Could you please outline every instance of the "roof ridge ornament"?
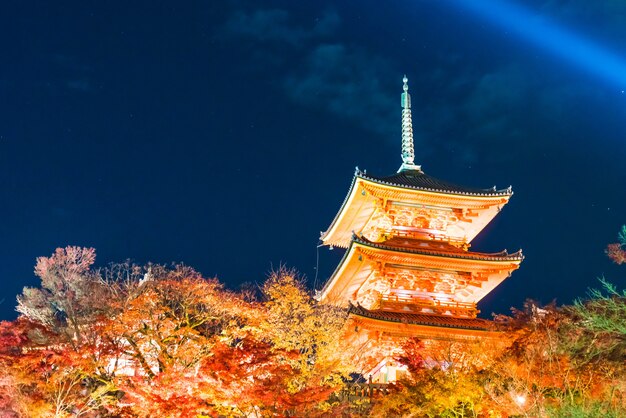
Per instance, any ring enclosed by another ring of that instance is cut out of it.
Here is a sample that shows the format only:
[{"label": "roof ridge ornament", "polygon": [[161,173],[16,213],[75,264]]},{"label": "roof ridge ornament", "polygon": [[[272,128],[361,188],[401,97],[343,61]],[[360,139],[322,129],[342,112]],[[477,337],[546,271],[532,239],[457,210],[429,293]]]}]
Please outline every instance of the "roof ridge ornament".
[{"label": "roof ridge ornament", "polygon": [[403,76],[403,92],[401,96],[402,116],[402,158],[403,162],[398,172],[401,172],[409,170],[417,171],[421,171],[421,166],[414,164],[414,144],[412,124],[411,105],[411,100],[410,95],[408,92],[408,79],[406,75]]}]

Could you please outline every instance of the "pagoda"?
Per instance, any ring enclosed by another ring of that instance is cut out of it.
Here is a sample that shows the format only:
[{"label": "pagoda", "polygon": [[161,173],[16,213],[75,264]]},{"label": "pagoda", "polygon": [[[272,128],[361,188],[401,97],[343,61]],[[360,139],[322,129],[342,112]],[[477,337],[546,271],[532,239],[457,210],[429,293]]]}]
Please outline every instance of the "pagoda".
[{"label": "pagoda", "polygon": [[414,147],[410,98],[406,75],[401,97],[402,115],[402,164],[396,174],[381,178],[356,169],[349,191],[338,213],[327,230],[321,234],[322,245],[347,249],[341,262],[318,295],[320,300],[349,308],[351,338],[364,343],[387,344],[393,349],[399,338],[416,337],[426,340],[490,338],[494,336],[488,321],[478,318],[477,303],[519,267],[523,257],[521,252],[480,253],[469,250],[471,242],[502,209],[513,195],[511,187],[482,189],[460,186],[428,176],[414,161]]}]

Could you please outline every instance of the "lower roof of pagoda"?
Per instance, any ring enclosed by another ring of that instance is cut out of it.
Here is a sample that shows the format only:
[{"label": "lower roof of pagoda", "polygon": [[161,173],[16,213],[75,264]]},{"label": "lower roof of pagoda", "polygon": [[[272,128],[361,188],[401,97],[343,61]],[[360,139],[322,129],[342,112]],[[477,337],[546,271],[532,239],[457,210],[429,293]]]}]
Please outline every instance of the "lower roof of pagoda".
[{"label": "lower roof of pagoda", "polygon": [[372,217],[378,209],[386,210],[385,206],[389,204],[404,206],[422,207],[437,211],[455,211],[461,217],[441,231],[434,231],[439,235],[446,236],[469,243],[499,212],[513,194],[510,187],[506,189],[480,189],[458,186],[429,176],[418,170],[407,170],[388,177],[376,177],[365,174],[357,169],[348,193],[339,211],[327,231],[322,232],[321,239],[324,244],[347,248],[353,232],[359,234],[372,222]]},{"label": "lower roof of pagoda", "polygon": [[387,322],[449,328],[487,331],[493,328],[491,321],[479,318],[462,318],[446,315],[440,315],[389,311],[383,310],[369,310],[359,305],[349,304],[348,314]]},{"label": "lower roof of pagoda", "polygon": [[469,284],[471,291],[464,294],[449,294],[445,296],[452,300],[467,303],[476,303],[497,286],[517,268],[523,259],[521,250],[511,254],[505,251],[493,254],[470,252],[444,242],[393,238],[383,243],[373,243],[361,237],[353,236],[350,246],[336,269],[320,293],[320,300],[324,300],[344,306],[351,302],[358,302],[357,295],[372,273],[386,268],[463,273],[474,275],[479,282],[478,284]]},{"label": "lower roof of pagoda", "polygon": [[389,312],[371,311],[359,306],[352,305],[349,310],[349,326],[346,330],[353,331],[346,334],[346,338],[363,343],[374,340],[383,345],[391,339],[399,342],[406,338],[416,337],[425,340],[464,341],[468,341],[480,339],[482,341],[487,340],[496,341],[501,339],[505,336],[495,329],[492,322],[483,319],[473,318],[474,319],[448,317],[440,315],[429,315]]}]

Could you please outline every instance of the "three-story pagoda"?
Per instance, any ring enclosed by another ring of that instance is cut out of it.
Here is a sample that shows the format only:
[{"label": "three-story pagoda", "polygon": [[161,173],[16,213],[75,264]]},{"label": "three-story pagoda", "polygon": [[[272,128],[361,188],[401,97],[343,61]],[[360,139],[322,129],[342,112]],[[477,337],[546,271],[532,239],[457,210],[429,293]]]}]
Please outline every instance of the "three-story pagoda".
[{"label": "three-story pagoda", "polygon": [[371,340],[373,332],[378,340],[388,337],[417,337],[427,339],[471,339],[492,335],[488,321],[478,318],[477,303],[519,267],[523,257],[521,252],[480,253],[468,250],[471,242],[508,202],[513,193],[511,189],[482,189],[460,186],[431,177],[415,164],[410,97],[405,76],[402,98],[402,164],[397,173],[386,177],[369,175],[357,168],[348,195],[331,225],[320,237],[324,245],[346,249],[345,255],[319,295],[320,300],[349,307],[350,315],[357,325],[355,331],[366,330]]}]

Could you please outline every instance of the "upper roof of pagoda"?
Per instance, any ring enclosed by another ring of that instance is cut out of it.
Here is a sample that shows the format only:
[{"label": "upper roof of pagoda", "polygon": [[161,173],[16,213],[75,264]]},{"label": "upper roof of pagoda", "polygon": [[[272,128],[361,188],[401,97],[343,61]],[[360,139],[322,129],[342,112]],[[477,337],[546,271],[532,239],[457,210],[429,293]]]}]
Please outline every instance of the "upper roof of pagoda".
[{"label": "upper roof of pagoda", "polygon": [[356,177],[360,178],[384,185],[404,189],[411,189],[442,194],[447,194],[465,196],[510,196],[513,194],[511,186],[505,189],[498,189],[494,186],[487,189],[474,188],[461,186],[429,176],[421,170],[403,170],[393,175],[384,177],[372,176],[357,170]]},{"label": "upper roof of pagoda", "polygon": [[348,193],[339,211],[328,229],[320,235],[323,244],[347,248],[353,234],[361,235],[366,228],[375,226],[373,216],[377,210],[387,212],[389,205],[422,207],[441,212],[455,212],[454,221],[446,226],[444,230],[434,231],[422,228],[424,234],[436,238],[469,243],[499,212],[513,194],[511,188],[501,189],[491,188],[487,189],[471,188],[460,186],[428,176],[420,170],[406,170],[387,177],[377,177],[368,175],[357,168]]}]

